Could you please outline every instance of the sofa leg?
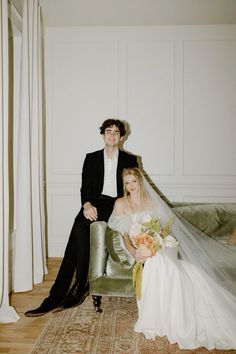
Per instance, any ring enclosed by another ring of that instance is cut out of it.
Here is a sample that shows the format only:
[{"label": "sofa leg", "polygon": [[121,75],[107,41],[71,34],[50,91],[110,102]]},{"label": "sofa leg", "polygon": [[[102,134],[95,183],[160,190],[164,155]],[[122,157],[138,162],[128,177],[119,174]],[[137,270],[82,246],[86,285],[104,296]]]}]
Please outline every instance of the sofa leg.
[{"label": "sofa leg", "polygon": [[102,296],[94,295],[92,295],[93,303],[94,306],[96,311],[97,312],[101,313],[103,310],[99,307],[101,306],[101,302]]}]

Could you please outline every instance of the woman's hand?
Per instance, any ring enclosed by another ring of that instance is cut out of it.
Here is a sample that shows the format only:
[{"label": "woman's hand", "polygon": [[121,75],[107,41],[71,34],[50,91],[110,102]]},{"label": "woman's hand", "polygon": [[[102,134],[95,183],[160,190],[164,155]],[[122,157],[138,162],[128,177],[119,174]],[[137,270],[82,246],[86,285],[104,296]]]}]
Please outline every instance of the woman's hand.
[{"label": "woman's hand", "polygon": [[136,257],[134,257],[137,262],[145,263],[146,259],[150,257],[146,256],[143,255],[141,250],[137,249],[136,248],[135,256]]},{"label": "woman's hand", "polygon": [[135,258],[136,262],[139,262],[144,263],[148,257],[143,255],[141,250],[135,248],[132,243],[129,237],[128,233],[126,233],[122,235],[125,245],[125,246],[131,255]]}]

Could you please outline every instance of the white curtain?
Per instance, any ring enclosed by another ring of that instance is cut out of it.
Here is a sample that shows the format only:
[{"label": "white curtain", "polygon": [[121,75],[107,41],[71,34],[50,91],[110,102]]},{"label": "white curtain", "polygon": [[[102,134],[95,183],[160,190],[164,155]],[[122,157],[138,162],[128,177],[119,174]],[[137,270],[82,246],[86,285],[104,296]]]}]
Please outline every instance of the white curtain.
[{"label": "white curtain", "polygon": [[0,97],[1,101],[0,106],[0,154],[1,158],[0,169],[0,243],[0,322],[3,323],[13,322],[17,321],[19,317],[15,310],[9,304],[9,284],[8,279],[9,267],[8,265],[9,261],[8,257],[9,253],[9,194],[9,151],[8,130],[9,128],[8,123],[9,119],[8,94],[9,87],[8,64],[9,59],[8,54],[8,4],[7,0],[1,0],[0,3]]},{"label": "white curtain", "polygon": [[45,232],[43,170],[43,131],[42,108],[42,49],[41,26],[41,19],[40,8],[38,0],[24,0],[23,7],[22,38],[21,74],[20,83],[20,107],[18,129],[18,143],[16,197],[15,253],[13,275],[13,288],[15,292],[21,292],[31,290],[34,284],[42,282],[44,274],[47,272],[46,266],[45,243]]}]

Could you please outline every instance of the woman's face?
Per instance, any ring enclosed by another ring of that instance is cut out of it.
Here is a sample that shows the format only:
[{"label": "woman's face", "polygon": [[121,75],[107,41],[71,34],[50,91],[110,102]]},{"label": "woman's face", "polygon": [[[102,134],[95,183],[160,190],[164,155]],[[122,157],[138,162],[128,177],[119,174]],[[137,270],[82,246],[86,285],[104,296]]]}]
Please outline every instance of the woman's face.
[{"label": "woman's face", "polygon": [[140,191],[140,185],[138,180],[135,176],[131,175],[127,175],[125,176],[124,177],[124,184],[126,192],[132,194],[139,193]]}]

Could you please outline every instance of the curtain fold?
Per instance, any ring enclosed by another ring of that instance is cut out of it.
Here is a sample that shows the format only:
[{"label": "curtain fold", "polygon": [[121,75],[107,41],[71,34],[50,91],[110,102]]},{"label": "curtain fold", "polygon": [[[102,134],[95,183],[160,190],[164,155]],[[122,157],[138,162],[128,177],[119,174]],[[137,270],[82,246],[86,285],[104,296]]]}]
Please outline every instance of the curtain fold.
[{"label": "curtain fold", "polygon": [[46,268],[44,203],[43,168],[43,128],[42,105],[42,58],[41,15],[38,0],[24,0],[23,9],[22,43],[21,64],[20,93],[20,110],[19,114],[18,143],[16,197],[16,223],[15,227],[16,231],[15,252],[13,276],[13,288],[15,292],[21,292],[31,290],[34,284],[42,282],[44,274],[48,271]]},{"label": "curtain fold", "polygon": [[1,158],[0,169],[0,176],[1,180],[0,187],[0,234],[0,308],[0,322],[3,323],[15,322],[20,318],[13,307],[9,306],[9,283],[8,279],[9,275],[9,215],[9,143],[8,139],[9,135],[9,102],[8,98],[9,90],[9,77],[8,64],[9,60],[8,49],[8,4],[7,0],[1,0],[0,5],[0,95],[1,99],[0,118],[0,154]]}]

